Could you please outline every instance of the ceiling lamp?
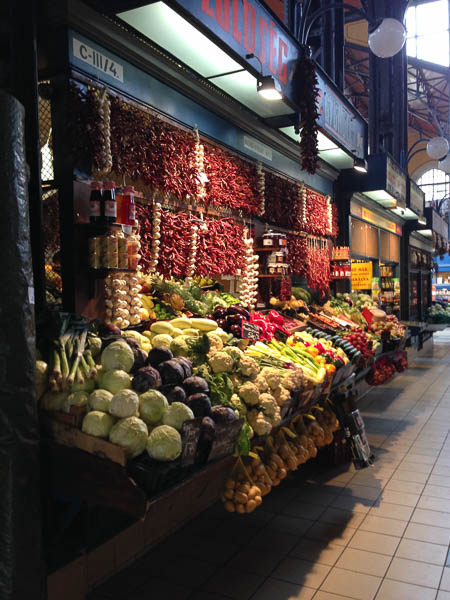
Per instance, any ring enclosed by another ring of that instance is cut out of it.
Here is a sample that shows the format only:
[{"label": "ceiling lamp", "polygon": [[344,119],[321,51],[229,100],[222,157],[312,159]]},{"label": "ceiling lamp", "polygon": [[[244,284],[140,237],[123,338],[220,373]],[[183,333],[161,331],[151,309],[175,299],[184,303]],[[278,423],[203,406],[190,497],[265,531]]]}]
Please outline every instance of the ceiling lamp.
[{"label": "ceiling lamp", "polygon": [[259,78],[257,84],[257,90],[260,95],[267,100],[282,100],[281,88],[277,81],[271,76],[264,76]]},{"label": "ceiling lamp", "polygon": [[354,160],[353,169],[360,173],[367,173],[368,171],[368,165],[367,161],[363,158],[355,158]]},{"label": "ceiling lamp", "polygon": [[450,174],[450,155],[447,155],[444,159],[440,160],[438,164],[438,168],[448,174]]},{"label": "ceiling lamp", "polygon": [[390,58],[397,54],[404,46],[406,39],[406,30],[403,24],[396,19],[390,18],[384,18],[376,27],[374,30],[369,33],[368,42],[369,48],[377,57],[384,58]]},{"label": "ceiling lamp", "polygon": [[447,156],[449,149],[449,144],[446,138],[438,136],[432,139],[427,143],[426,151],[429,157],[435,160],[440,160]]}]

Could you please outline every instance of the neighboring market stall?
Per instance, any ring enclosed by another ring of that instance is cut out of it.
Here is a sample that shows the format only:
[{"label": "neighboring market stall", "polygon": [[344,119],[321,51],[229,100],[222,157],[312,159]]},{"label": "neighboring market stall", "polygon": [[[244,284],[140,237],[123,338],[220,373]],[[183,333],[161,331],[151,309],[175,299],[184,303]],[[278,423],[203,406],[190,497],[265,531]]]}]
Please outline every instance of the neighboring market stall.
[{"label": "neighboring market stall", "polygon": [[[96,16],[81,28],[82,12],[76,15],[82,32],[66,29],[69,73],[41,82],[42,107],[51,113],[46,140],[49,158],[45,212],[47,308],[38,325],[37,393],[40,401],[44,464],[48,481],[51,567],[59,567],[80,551],[89,558],[100,542],[116,534],[130,519],[145,518],[145,540],[135,554],[150,546],[220,497],[226,511],[247,515],[265,503],[263,498],[289,474],[327,447],[332,454],[337,430],[348,440],[346,457],[360,468],[370,465],[371,454],[355,399],[370,386],[379,385],[406,368],[406,329],[395,316],[380,309],[369,288],[355,286],[352,293],[331,292],[332,265],[349,262],[350,254],[336,245],[340,225],[331,183],[339,173],[306,143],[306,131],[295,157],[291,139],[296,125],[285,125],[272,140],[262,124],[259,138],[243,129],[245,117],[193,97],[190,74],[163,82],[151,70],[133,13],[122,19],[134,28],[131,32],[103,20],[94,34]],[[398,237],[378,223],[376,254],[368,232],[360,238],[370,249],[354,252],[354,259],[368,258],[398,265]],[[81,543],[74,524],[85,503],[97,511],[87,527],[89,541]],[[357,114],[335,93],[345,112],[343,133],[366,131]],[[355,144],[336,134],[334,151],[346,154]],[[320,113],[321,135],[327,134],[327,110]],[[294,109],[285,101],[278,108],[281,118]],[[278,78],[285,79],[281,46]],[[324,93],[333,87],[318,74]],[[291,98],[288,80],[284,80],[286,97]],[[357,223],[370,222],[366,211]],[[126,53],[121,35],[131,43]],[[140,52],[131,57],[132,42]],[[70,530],[74,543],[64,543]]]}]

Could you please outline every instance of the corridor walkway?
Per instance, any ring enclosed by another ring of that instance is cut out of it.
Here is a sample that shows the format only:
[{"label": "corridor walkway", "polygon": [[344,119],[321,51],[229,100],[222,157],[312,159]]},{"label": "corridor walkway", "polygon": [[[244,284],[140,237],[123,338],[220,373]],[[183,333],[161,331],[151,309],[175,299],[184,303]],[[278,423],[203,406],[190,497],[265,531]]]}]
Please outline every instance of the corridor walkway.
[{"label": "corridor walkway", "polygon": [[315,466],[293,476],[264,499],[261,509],[248,516],[227,515],[220,505],[212,508],[130,567],[107,582],[91,596],[97,600],[312,600],[450,600],[450,563],[447,558],[450,537],[450,334],[435,336],[434,351],[420,354],[406,373],[366,396],[359,404],[377,461],[372,468],[355,473],[353,466],[331,470]]}]

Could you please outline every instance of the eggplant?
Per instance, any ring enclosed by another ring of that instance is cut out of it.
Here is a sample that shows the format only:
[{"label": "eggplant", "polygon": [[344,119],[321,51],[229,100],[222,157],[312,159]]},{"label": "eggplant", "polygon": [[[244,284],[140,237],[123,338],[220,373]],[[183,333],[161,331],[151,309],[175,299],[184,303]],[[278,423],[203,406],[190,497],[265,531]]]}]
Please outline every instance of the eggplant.
[{"label": "eggplant", "polygon": [[227,308],[220,306],[219,306],[214,309],[213,316],[215,320],[222,318],[227,314]]},{"label": "eggplant", "polygon": [[241,325],[244,320],[245,320],[244,316],[239,314],[234,314],[236,315],[230,315],[227,317],[227,321],[228,325],[232,326],[233,325]]},{"label": "eggplant", "polygon": [[221,317],[216,319],[217,326],[223,329],[225,328],[227,324],[227,320],[223,317]]},{"label": "eggplant", "polygon": [[243,326],[234,324],[228,327],[227,332],[231,333],[233,335],[238,338],[241,338],[242,336],[242,327]]},{"label": "eggplant", "polygon": [[243,307],[239,305],[233,305],[229,307],[228,306],[227,313],[229,315],[239,315],[243,316],[245,320],[249,320],[250,318],[250,314],[248,310],[247,310]]}]

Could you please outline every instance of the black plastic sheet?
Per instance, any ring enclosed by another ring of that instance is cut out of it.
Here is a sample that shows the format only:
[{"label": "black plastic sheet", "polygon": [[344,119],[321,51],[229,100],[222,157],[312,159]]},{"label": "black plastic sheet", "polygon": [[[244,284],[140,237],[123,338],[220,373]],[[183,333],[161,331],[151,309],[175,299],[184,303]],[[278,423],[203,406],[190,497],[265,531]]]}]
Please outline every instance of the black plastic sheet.
[{"label": "black plastic sheet", "polygon": [[36,401],[34,389],[34,357],[35,337],[33,279],[29,227],[28,184],[28,169],[25,158],[24,139],[24,109],[18,101],[4,92],[0,92],[0,220],[0,253],[2,269],[0,299],[0,597],[4,600],[40,599],[45,597],[45,590],[41,540],[41,512],[39,470],[39,433]]}]

